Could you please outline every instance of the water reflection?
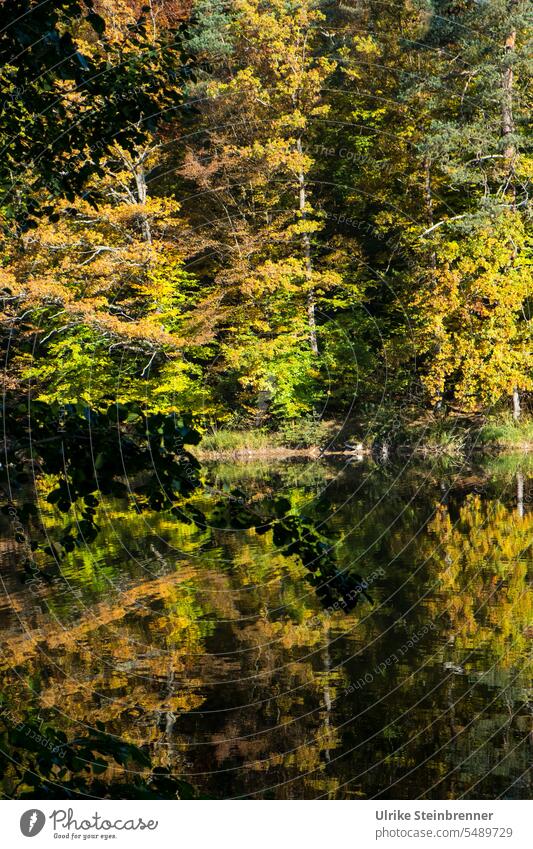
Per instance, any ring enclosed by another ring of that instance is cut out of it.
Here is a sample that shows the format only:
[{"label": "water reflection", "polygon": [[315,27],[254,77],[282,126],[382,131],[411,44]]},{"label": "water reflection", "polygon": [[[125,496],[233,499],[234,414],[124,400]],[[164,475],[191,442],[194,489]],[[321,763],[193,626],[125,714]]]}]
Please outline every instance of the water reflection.
[{"label": "water reflection", "polygon": [[[91,545],[68,556],[50,585],[22,585],[12,542],[4,542],[1,670],[6,703],[15,711],[34,710],[70,740],[101,723],[111,735],[142,748],[153,765],[168,768],[208,796],[266,798],[485,798],[530,796],[531,714],[530,646],[533,634],[531,470],[504,460],[497,468],[446,471],[422,466],[403,469],[298,462],[270,464],[220,464],[209,468],[209,488],[221,494],[238,484],[251,504],[280,496],[317,526],[327,519],[328,537],[335,541],[336,574],[318,582],[298,557],[286,555],[268,533],[182,525],[166,513],[136,513],[125,500],[106,498],[98,508],[99,537]],[[104,780],[123,780],[141,767],[115,768]],[[20,794],[14,774],[7,765],[3,791]],[[51,533],[58,518],[49,504],[42,520]],[[204,509],[210,496],[202,495],[197,504]],[[53,483],[42,481],[43,497]],[[0,722],[14,723],[5,711]]]}]

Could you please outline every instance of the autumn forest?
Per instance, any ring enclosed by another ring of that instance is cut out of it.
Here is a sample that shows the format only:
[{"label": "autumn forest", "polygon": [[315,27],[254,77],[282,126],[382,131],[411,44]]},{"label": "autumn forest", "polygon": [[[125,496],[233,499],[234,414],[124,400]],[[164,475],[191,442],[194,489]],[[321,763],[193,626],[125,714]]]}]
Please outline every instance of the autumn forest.
[{"label": "autumn forest", "polygon": [[139,3],[115,0],[86,4],[74,2],[41,5],[16,21],[17,10],[34,4],[3,3],[14,22],[0,34],[3,62],[3,279],[7,390],[22,384],[43,401],[103,408],[113,401],[142,400],[152,411],[191,411],[203,426],[274,429],[293,420],[379,416],[386,421],[398,408],[407,422],[419,417],[523,411],[532,385],[529,355],[531,269],[528,236],[528,28],[527,3],[516,0],[476,2],[339,2],[256,0]]}]

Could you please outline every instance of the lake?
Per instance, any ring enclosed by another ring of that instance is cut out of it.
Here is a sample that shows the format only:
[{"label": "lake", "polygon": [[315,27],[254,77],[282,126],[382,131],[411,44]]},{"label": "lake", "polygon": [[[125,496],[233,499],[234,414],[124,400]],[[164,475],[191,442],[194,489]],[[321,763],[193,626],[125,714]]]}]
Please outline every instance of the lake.
[{"label": "lake", "polygon": [[[357,588],[351,604],[326,598],[300,559],[273,542],[271,532],[183,524],[168,513],[137,512],[126,499],[104,498],[98,508],[99,533],[95,541],[69,554],[48,584],[36,587],[21,581],[20,550],[6,527],[2,545],[2,684],[13,723],[28,710],[72,739],[100,723],[111,736],[139,745],[156,765],[167,767],[207,798],[301,799],[458,799],[531,798],[533,590],[531,580],[533,528],[531,458],[510,456],[484,462],[396,461],[384,464],[350,458],[208,463],[206,470],[208,491],[195,499],[207,516],[210,501],[242,498],[250,509],[283,496],[289,513],[308,517],[332,544],[339,580]],[[53,536],[60,515],[44,500],[52,485],[46,478],[37,485],[44,529]],[[17,795],[17,785],[8,768],[2,785],[5,795]],[[120,778],[119,767],[104,773],[104,781]]]}]

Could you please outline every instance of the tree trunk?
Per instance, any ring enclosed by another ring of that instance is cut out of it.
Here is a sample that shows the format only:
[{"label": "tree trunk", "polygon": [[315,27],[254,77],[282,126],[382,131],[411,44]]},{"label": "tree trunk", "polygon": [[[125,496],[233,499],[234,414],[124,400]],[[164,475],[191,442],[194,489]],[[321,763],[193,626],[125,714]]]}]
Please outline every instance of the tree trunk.
[{"label": "tree trunk", "polygon": [[[316,327],[315,304],[315,294],[313,288],[309,288],[307,295],[307,310],[310,346],[314,355],[318,354],[318,348]],[[312,279],[312,266],[310,238],[308,232],[302,233],[302,243],[306,274],[308,281]],[[301,214],[302,220],[306,220],[306,198],[305,177],[302,169],[298,174],[299,190],[299,210]],[[297,139],[297,150],[298,154],[302,155],[302,145],[301,138]]]},{"label": "tree trunk", "polygon": [[[506,193],[511,195],[511,202],[514,209],[516,201],[516,193],[513,179],[515,166],[516,150],[513,139],[514,130],[513,103],[513,88],[514,76],[512,64],[512,55],[515,49],[516,39],[516,30],[510,30],[505,42],[505,63],[502,74],[502,127],[503,153],[506,164],[507,178]],[[514,387],[512,395],[513,419],[518,422],[521,414],[520,397],[518,387]]]},{"label": "tree trunk", "polygon": [[521,412],[521,406],[519,390],[516,386],[513,390],[512,400],[513,408],[513,419],[517,422],[520,418]]},{"label": "tree trunk", "polygon": [[[137,195],[139,204],[145,205],[147,198],[147,189],[146,178],[143,164],[141,161],[135,169],[135,178],[137,191]],[[152,237],[150,225],[147,215],[145,213],[141,213],[139,217],[144,238],[146,242],[150,245],[152,244]]]},{"label": "tree trunk", "polygon": [[503,153],[509,168],[509,176],[511,177],[514,167],[514,160],[516,152],[512,137],[514,132],[513,103],[513,85],[514,77],[512,63],[510,57],[514,52],[516,40],[516,31],[514,30],[509,33],[505,43],[506,62],[502,75],[502,88],[503,92],[502,101],[502,123]]}]

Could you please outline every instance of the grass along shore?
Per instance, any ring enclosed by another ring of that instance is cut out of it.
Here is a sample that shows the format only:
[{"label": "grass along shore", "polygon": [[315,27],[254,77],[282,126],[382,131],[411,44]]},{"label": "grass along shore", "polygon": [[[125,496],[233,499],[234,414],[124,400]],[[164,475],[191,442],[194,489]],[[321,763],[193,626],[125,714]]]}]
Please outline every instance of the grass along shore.
[{"label": "grass along shore", "polygon": [[391,453],[408,451],[421,456],[460,456],[475,451],[496,454],[502,452],[528,452],[533,450],[533,417],[525,416],[515,422],[509,415],[481,420],[462,419],[457,417],[437,418],[429,417],[409,424],[388,437],[386,433],[367,433],[355,423],[351,426],[333,421],[292,420],[278,430],[269,430],[265,428],[239,429],[220,428],[206,431],[195,453],[202,459],[261,457],[313,456],[357,453],[362,455],[370,454],[385,443]]}]

